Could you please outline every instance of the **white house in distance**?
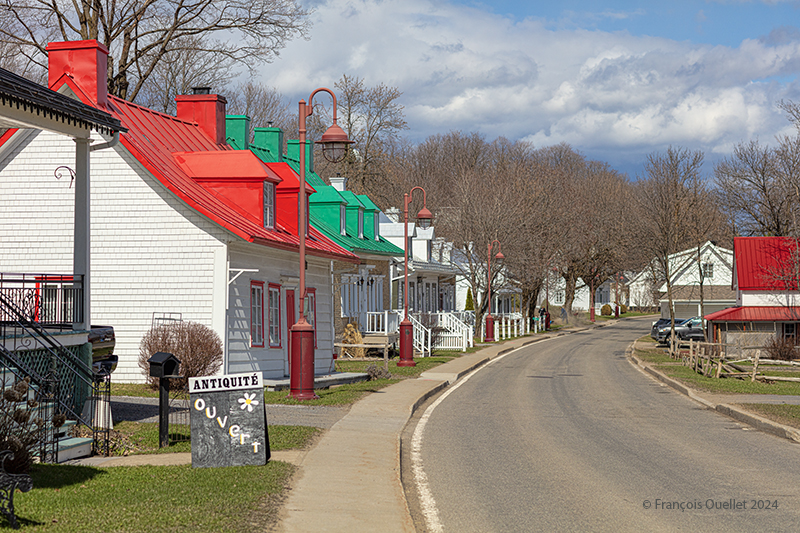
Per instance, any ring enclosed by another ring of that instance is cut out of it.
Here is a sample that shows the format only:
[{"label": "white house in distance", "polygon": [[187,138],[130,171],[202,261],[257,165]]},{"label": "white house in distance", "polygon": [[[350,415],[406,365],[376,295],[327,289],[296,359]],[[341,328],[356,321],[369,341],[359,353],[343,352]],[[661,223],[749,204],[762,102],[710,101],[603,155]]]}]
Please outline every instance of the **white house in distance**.
[{"label": "white house in distance", "polygon": [[[312,227],[308,229],[306,281],[309,295],[308,305],[298,299],[299,243],[297,223],[297,194],[292,198],[281,191],[298,189],[297,174],[285,163],[264,163],[248,150],[233,150],[225,141],[225,98],[211,94],[178,96],[178,117],[159,113],[111,96],[106,93],[107,49],[94,40],[49,44],[49,87],[109,113],[127,129],[116,147],[91,153],[91,322],[115,327],[119,365],[112,380],[137,383],[145,379],[137,363],[140,340],[158,317],[167,315],[205,324],[217,332],[224,343],[224,373],[259,372],[265,378],[280,379],[288,375],[289,329],[305,307],[315,328],[315,373],[329,372],[333,355],[331,264],[332,260],[359,262],[357,257],[330,241]],[[53,177],[55,168],[75,163],[75,143],[70,139],[40,130],[11,130],[0,139],[0,192],[6,200],[0,214],[2,271],[60,273],[72,271],[73,193],[70,180]],[[109,140],[94,132],[91,139],[98,144]],[[30,236],[36,236],[38,244],[32,246]]]},{"label": "white house in distance", "polygon": [[[408,222],[409,266],[409,311],[427,313],[442,311],[448,312],[455,310],[455,271],[449,263],[447,250],[438,250],[439,258],[448,262],[441,262],[435,259],[434,252],[435,231],[433,227],[425,229],[418,227],[412,222]],[[404,248],[404,224],[401,220],[403,216],[398,209],[387,209],[385,213],[380,214],[380,234],[390,242],[402,249]],[[404,307],[403,289],[404,285],[404,257],[397,257],[393,263],[391,277],[392,281],[391,298],[392,308],[401,312]]]},{"label": "white house in distance", "polygon": [[[702,271],[703,293],[703,303],[706,314],[730,307],[735,304],[735,293],[730,285],[733,269],[733,252],[708,240],[699,249],[699,262],[697,248],[691,248],[671,255],[669,259],[672,274],[673,304],[676,318],[688,318],[700,315],[700,284]],[[635,308],[646,308],[658,306],[661,317],[669,318],[669,301],[667,295],[667,286],[663,276],[654,280],[654,270],[658,278],[658,269],[647,268],[632,276],[629,287],[631,305]]]}]

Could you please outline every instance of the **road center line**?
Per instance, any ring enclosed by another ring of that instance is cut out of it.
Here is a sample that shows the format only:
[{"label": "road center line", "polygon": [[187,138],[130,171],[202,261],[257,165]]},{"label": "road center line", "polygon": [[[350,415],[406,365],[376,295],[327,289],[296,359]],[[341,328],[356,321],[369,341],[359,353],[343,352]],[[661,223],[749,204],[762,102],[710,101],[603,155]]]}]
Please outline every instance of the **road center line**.
[{"label": "road center line", "polygon": [[[425,520],[427,530],[431,533],[443,533],[443,527],[439,519],[439,513],[428,483],[428,479],[423,467],[421,452],[424,429],[435,408],[446,398],[479,371],[517,351],[530,346],[526,345],[512,350],[493,359],[469,373],[447,390],[428,407],[421,417],[412,436],[411,465],[420,502],[420,506]],[[557,337],[551,337],[540,342],[545,342]]]}]

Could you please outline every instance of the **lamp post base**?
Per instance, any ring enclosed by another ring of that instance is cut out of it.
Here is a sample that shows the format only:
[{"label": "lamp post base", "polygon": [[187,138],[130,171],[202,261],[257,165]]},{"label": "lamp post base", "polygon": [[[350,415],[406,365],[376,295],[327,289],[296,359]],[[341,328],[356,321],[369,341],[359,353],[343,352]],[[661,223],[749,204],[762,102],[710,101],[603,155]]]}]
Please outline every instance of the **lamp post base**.
[{"label": "lamp post base", "polygon": [[591,322],[595,322],[595,311],[594,306],[593,304],[590,308],[590,320]]},{"label": "lamp post base", "polygon": [[318,398],[314,390],[314,327],[302,319],[291,328],[292,349],[290,355],[290,392],[289,397],[299,400],[310,400]]},{"label": "lamp post base", "polygon": [[416,362],[413,361],[413,325],[408,319],[404,319],[400,324],[399,328],[400,336],[399,342],[400,344],[400,359],[397,364],[398,367],[411,367],[416,366]]},{"label": "lamp post base", "polygon": [[494,318],[489,314],[486,318],[486,329],[485,342],[495,342],[494,331]]}]

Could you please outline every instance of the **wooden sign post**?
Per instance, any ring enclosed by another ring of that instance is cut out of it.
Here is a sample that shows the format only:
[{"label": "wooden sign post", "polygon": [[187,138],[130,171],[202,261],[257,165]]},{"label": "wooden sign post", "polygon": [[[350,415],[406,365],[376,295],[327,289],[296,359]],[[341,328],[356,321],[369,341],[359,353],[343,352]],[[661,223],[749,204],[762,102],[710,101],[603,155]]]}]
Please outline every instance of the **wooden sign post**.
[{"label": "wooden sign post", "polygon": [[263,380],[260,373],[252,373],[194,378],[189,378],[192,467],[216,467],[266,464],[270,456],[264,400]]}]

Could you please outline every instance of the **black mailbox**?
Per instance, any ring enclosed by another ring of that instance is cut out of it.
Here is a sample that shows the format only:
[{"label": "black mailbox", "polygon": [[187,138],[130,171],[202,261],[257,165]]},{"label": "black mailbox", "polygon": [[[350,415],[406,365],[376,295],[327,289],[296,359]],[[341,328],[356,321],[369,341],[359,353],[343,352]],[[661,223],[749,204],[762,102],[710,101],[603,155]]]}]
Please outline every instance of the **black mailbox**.
[{"label": "black mailbox", "polygon": [[151,377],[166,378],[175,378],[179,377],[178,373],[180,363],[179,359],[170,353],[164,352],[158,352],[148,359],[149,367],[149,374]]}]

